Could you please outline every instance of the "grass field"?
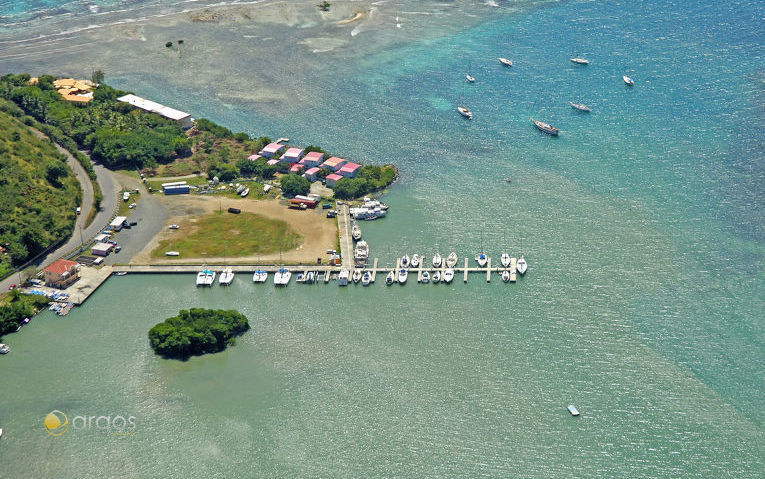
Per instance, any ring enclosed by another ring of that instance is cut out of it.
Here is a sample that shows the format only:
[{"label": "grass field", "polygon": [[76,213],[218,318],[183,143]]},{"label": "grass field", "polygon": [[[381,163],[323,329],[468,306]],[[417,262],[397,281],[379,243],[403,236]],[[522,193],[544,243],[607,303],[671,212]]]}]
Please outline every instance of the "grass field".
[{"label": "grass field", "polygon": [[232,258],[272,253],[280,250],[287,251],[295,248],[301,244],[302,237],[293,231],[286,222],[267,218],[251,213],[231,214],[227,212],[216,212],[180,224],[180,229],[171,231],[171,238],[161,240],[158,246],[150,255],[155,258],[164,257],[166,251],[179,251],[179,258],[228,257]]}]

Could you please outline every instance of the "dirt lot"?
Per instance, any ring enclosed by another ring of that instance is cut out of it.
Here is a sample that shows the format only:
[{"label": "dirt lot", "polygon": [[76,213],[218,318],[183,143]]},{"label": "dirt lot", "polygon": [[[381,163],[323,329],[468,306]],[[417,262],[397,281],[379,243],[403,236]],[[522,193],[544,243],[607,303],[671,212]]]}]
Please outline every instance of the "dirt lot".
[{"label": "dirt lot", "polygon": [[[235,199],[216,196],[206,196],[186,195],[169,197],[152,195],[153,198],[157,198],[167,210],[169,215],[164,228],[131,260],[131,264],[187,264],[191,262],[223,263],[224,258],[209,257],[205,258],[151,258],[150,254],[158,245],[161,240],[169,237],[173,232],[167,227],[171,224],[179,224],[191,218],[215,212],[220,208],[225,212],[230,207],[238,208],[245,212],[256,213],[268,218],[277,219],[287,222],[294,231],[303,237],[302,243],[297,249],[282,252],[282,260],[286,263],[315,263],[317,258],[327,259],[326,250],[336,248],[337,236],[337,224],[335,220],[326,219],[322,209],[310,210],[299,210],[289,209],[275,200],[267,200]],[[226,258],[229,263],[278,263],[281,255],[277,252],[272,254],[230,258]]]}]

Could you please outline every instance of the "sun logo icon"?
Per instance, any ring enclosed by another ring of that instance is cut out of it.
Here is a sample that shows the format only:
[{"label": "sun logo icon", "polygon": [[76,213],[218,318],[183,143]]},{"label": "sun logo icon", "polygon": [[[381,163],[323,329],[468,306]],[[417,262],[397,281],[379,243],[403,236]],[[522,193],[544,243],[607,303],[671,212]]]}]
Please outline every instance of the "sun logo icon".
[{"label": "sun logo icon", "polygon": [[52,410],[44,419],[44,425],[47,432],[53,436],[60,436],[68,429],[69,425],[67,416],[62,412],[58,410]]}]

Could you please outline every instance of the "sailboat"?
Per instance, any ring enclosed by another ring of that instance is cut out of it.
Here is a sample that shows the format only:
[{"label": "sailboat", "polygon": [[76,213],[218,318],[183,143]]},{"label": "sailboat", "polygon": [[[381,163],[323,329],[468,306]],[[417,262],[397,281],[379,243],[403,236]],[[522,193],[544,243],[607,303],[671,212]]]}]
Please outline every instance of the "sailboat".
[{"label": "sailboat", "polygon": [[410,264],[410,260],[409,256],[405,254],[401,259],[401,264],[402,268],[408,268]]},{"label": "sailboat", "polygon": [[486,255],[482,245],[482,238],[481,241],[481,249],[480,253],[476,255],[475,259],[480,267],[484,267],[487,264],[488,260],[488,256]]},{"label": "sailboat", "polygon": [[443,282],[447,283],[451,283],[454,277],[454,270],[450,268],[448,268],[444,271],[443,278]]},{"label": "sailboat", "polygon": [[510,277],[510,272],[507,270],[503,270],[501,274],[502,281],[506,283],[509,282],[511,275]]},{"label": "sailboat", "polygon": [[441,255],[437,252],[434,256],[432,260],[432,263],[435,268],[439,268],[440,267],[442,263],[442,259]]},{"label": "sailboat", "polygon": [[390,285],[389,286],[395,281],[395,273],[392,271],[390,271],[386,277],[386,285]]},{"label": "sailboat", "polygon": [[371,281],[371,274],[369,271],[365,271],[362,277],[362,285],[365,286],[369,286],[369,285]]},{"label": "sailboat", "polygon": [[235,275],[233,272],[232,268],[228,268],[223,271],[222,271],[220,276],[219,279],[219,283],[222,285],[230,285],[233,280]]},{"label": "sailboat", "polygon": [[435,285],[435,283],[439,283],[441,280],[441,275],[440,271],[436,270],[433,274],[431,278],[432,281]]},{"label": "sailboat", "polygon": [[418,268],[420,263],[420,258],[418,254],[414,254],[411,259],[411,267],[414,268]]},{"label": "sailboat", "polygon": [[522,275],[526,272],[527,268],[527,263],[522,252],[523,250],[522,243],[522,239],[521,241],[521,253],[519,258],[516,263],[516,269],[518,273]]},{"label": "sailboat", "polygon": [[398,281],[400,284],[404,284],[406,282],[408,274],[406,269],[403,268],[399,270]]},{"label": "sailboat", "polygon": [[421,278],[421,282],[424,283],[428,283],[430,280],[430,274],[428,271],[424,271],[422,274]]},{"label": "sailboat", "polygon": [[457,107],[458,112],[464,117],[471,120],[473,119],[473,115],[471,111],[466,107],[461,105]]},{"label": "sailboat", "polygon": [[505,252],[503,252],[501,256],[501,263],[504,268],[508,268],[510,266],[511,260],[510,255]]},{"label": "sailboat", "polygon": [[469,74],[466,74],[466,78],[468,82],[473,83],[475,82],[475,78]]},{"label": "sailboat", "polygon": [[352,275],[352,280],[354,283],[358,283],[361,279],[362,277],[362,273],[361,269],[355,269]]},{"label": "sailboat", "polygon": [[446,260],[446,266],[449,268],[453,268],[456,264],[458,260],[458,256],[457,256],[456,252],[451,252],[448,256]]}]

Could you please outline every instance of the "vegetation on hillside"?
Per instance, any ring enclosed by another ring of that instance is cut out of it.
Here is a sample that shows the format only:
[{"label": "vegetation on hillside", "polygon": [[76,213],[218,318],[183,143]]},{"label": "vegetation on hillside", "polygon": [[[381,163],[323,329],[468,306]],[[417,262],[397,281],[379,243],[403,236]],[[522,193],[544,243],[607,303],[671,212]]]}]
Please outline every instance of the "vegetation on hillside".
[{"label": "vegetation on hillside", "polygon": [[229,345],[234,343],[234,338],[246,332],[250,327],[246,317],[235,310],[216,310],[197,308],[193,308],[189,310],[180,310],[178,316],[169,318],[151,328],[148,334],[151,347],[156,353],[168,358],[184,359],[190,356],[218,352],[223,350]]},{"label": "vegetation on hillside", "polygon": [[283,194],[287,196],[293,197],[297,195],[307,195],[310,190],[310,181],[304,177],[296,174],[287,174],[289,175],[282,176],[280,180],[280,184]]},{"label": "vegetation on hillside", "polygon": [[20,120],[0,110],[0,205],[0,245],[7,250],[0,257],[0,277],[57,242],[72,234],[76,217],[76,208],[81,203],[81,193],[78,181],[66,164],[66,160],[49,141],[35,136]]},{"label": "vegetation on hillside", "polygon": [[49,299],[43,296],[26,295],[22,294],[17,290],[14,290],[5,297],[5,304],[0,306],[0,336],[16,331],[22,321],[27,317],[32,317],[37,311],[48,303]]},{"label": "vegetation on hillside", "polygon": [[334,187],[335,197],[341,199],[349,199],[358,198],[370,193],[381,190],[391,184],[395,179],[397,173],[395,167],[388,165],[381,167],[368,165],[361,168],[359,174],[354,178],[345,178],[338,180]]}]

